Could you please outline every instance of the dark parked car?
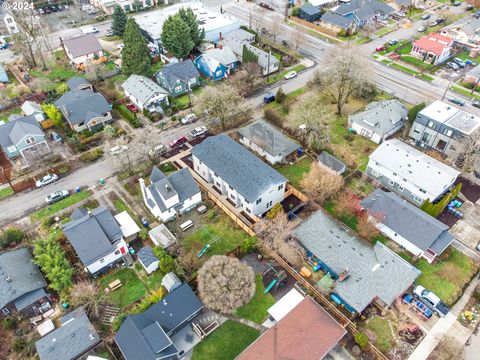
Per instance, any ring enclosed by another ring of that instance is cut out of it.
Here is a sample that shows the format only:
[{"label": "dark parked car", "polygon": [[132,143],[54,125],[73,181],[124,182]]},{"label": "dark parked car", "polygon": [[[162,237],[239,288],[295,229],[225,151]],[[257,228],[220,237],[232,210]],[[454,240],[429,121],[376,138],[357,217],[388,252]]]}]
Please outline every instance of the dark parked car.
[{"label": "dark parked car", "polygon": [[475,100],[473,101],[472,102],[472,106],[479,108],[480,108],[480,101],[476,100]]},{"label": "dark parked car", "polygon": [[264,97],[263,101],[267,104],[272,102],[275,101],[275,95],[270,93],[267,93]]},{"label": "dark parked car", "polygon": [[466,103],[462,100],[457,98],[450,98],[449,101],[455,104],[460,106],[464,106],[465,104]]}]

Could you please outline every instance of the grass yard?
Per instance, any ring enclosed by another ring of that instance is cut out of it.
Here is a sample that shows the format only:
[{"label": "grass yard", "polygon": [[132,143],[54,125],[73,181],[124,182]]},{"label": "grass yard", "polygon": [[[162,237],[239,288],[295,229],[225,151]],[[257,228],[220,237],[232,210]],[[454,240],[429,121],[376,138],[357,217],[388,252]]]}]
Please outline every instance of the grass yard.
[{"label": "grass yard", "polygon": [[127,268],[120,268],[109,273],[105,276],[101,277],[99,280],[101,291],[107,288],[108,284],[118,279],[122,282],[122,286],[108,294],[107,296],[110,301],[117,306],[122,309],[138,300],[147,294],[147,289],[143,282],[138,277],[135,270]]},{"label": "grass yard", "polygon": [[401,61],[412,65],[420,69],[422,68],[428,71],[430,71],[434,66],[431,64],[425,62],[412,56],[406,55],[402,56],[401,57]]},{"label": "grass yard", "polygon": [[450,89],[455,92],[465,96],[469,98],[473,98],[480,101],[480,94],[479,96],[477,92],[475,92],[472,94],[470,89],[465,88],[456,84],[453,84]]},{"label": "grass yard", "polygon": [[93,194],[87,190],[83,190],[72,194],[68,197],[56,203],[43,208],[31,214],[30,218],[32,222],[38,221],[53,215],[58,212],[79,202],[91,196]]},{"label": "grass yard", "polygon": [[376,32],[375,31],[375,35],[379,36],[380,37],[390,33],[396,30],[396,28],[394,27],[388,26],[384,26],[386,27],[383,27]]},{"label": "grass yard", "polygon": [[421,73],[415,70],[392,61],[384,59],[382,62],[392,67],[401,71],[409,74],[414,75],[418,78],[420,78],[426,81],[433,81],[433,77]]},{"label": "grass yard", "polygon": [[0,199],[1,199],[5,198],[14,194],[14,191],[11,185],[0,190]]},{"label": "grass yard", "polygon": [[0,115],[0,120],[5,122],[6,124],[8,121],[8,117],[13,114],[21,114],[22,111],[21,108],[15,108],[11,110],[5,112]]},{"label": "grass yard", "polygon": [[188,94],[185,94],[178,97],[173,100],[176,106],[180,109],[185,109],[189,107],[190,103],[190,98]]},{"label": "grass yard", "polygon": [[350,228],[356,232],[357,231],[358,219],[355,215],[351,214],[338,214],[336,208],[336,204],[334,200],[327,200],[323,205],[324,209],[326,210],[333,216],[339,220]]},{"label": "grass yard", "polygon": [[161,61],[158,61],[158,62],[152,65],[151,68],[152,74],[154,74],[160,70],[162,68],[163,64]]},{"label": "grass yard", "polygon": [[233,360],[246,348],[260,336],[258,331],[245,325],[237,323],[230,320],[228,320],[201,342],[193,349],[192,360]]},{"label": "grass yard", "polygon": [[275,299],[273,297],[270,293],[264,294],[265,288],[262,281],[262,275],[257,273],[256,278],[256,290],[254,296],[250,302],[241,307],[236,310],[236,315],[245,319],[253,321],[259,324],[263,323],[267,319],[268,315],[267,310],[275,303]]},{"label": "grass yard", "polygon": [[389,323],[388,319],[383,318],[376,316],[367,321],[366,325],[366,329],[375,334],[375,339],[373,342],[376,347],[386,355],[389,351],[389,350],[395,347],[396,343],[395,339],[392,334],[392,330]]},{"label": "grass yard", "polygon": [[119,213],[122,212],[126,211],[129,212],[129,209],[125,202],[121,199],[117,199],[113,201],[115,208]]},{"label": "grass yard", "polygon": [[313,161],[310,157],[305,156],[298,161],[292,165],[285,165],[278,168],[276,170],[286,177],[291,185],[296,188],[300,190],[300,183],[305,173],[307,173],[310,169],[311,165]]},{"label": "grass yard", "polygon": [[298,64],[300,65],[297,65],[292,68],[279,72],[274,75],[270,76],[267,82],[267,84],[271,84],[280,80],[284,78],[285,75],[291,71],[294,71],[299,72],[304,69],[307,68],[302,64]]},{"label": "grass yard", "polygon": [[473,262],[469,257],[451,246],[434,264],[428,264],[426,260],[420,259],[415,265],[422,273],[417,280],[416,283],[432,291],[442,299],[449,306],[453,305],[462,294],[462,290],[474,275],[478,269],[478,265]]},{"label": "grass yard", "polygon": [[362,179],[363,178],[357,177],[353,177],[347,184],[347,188],[353,192],[353,193],[362,198],[364,198],[371,194],[375,189],[375,186],[371,183]]}]

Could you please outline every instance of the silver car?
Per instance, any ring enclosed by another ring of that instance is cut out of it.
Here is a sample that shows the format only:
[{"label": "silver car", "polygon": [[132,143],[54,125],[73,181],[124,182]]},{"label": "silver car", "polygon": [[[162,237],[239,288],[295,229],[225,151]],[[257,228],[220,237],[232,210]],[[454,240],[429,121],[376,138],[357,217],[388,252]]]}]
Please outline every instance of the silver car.
[{"label": "silver car", "polygon": [[46,196],[45,200],[47,204],[52,204],[61,200],[69,196],[69,191],[67,190],[61,190],[52,193]]},{"label": "silver car", "polygon": [[36,187],[39,188],[49,184],[53,183],[58,180],[58,175],[54,174],[49,174],[36,181]]}]

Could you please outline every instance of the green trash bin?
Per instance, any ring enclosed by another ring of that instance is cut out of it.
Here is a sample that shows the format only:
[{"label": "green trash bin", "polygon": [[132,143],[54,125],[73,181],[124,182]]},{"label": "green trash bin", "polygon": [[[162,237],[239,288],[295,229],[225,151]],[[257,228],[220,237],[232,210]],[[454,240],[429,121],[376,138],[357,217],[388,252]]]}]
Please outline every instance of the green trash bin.
[{"label": "green trash bin", "polygon": [[99,181],[101,185],[105,185],[105,179],[104,178],[100,178]]}]

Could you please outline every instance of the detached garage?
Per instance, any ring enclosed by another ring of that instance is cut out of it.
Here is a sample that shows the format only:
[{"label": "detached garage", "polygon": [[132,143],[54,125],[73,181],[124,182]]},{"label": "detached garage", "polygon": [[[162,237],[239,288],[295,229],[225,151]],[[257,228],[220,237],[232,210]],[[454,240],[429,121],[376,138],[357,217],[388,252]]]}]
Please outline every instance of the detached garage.
[{"label": "detached garage", "polygon": [[319,20],[321,16],[321,11],[319,8],[309,4],[305,5],[300,8],[298,17],[301,19],[311,22],[313,22]]}]

